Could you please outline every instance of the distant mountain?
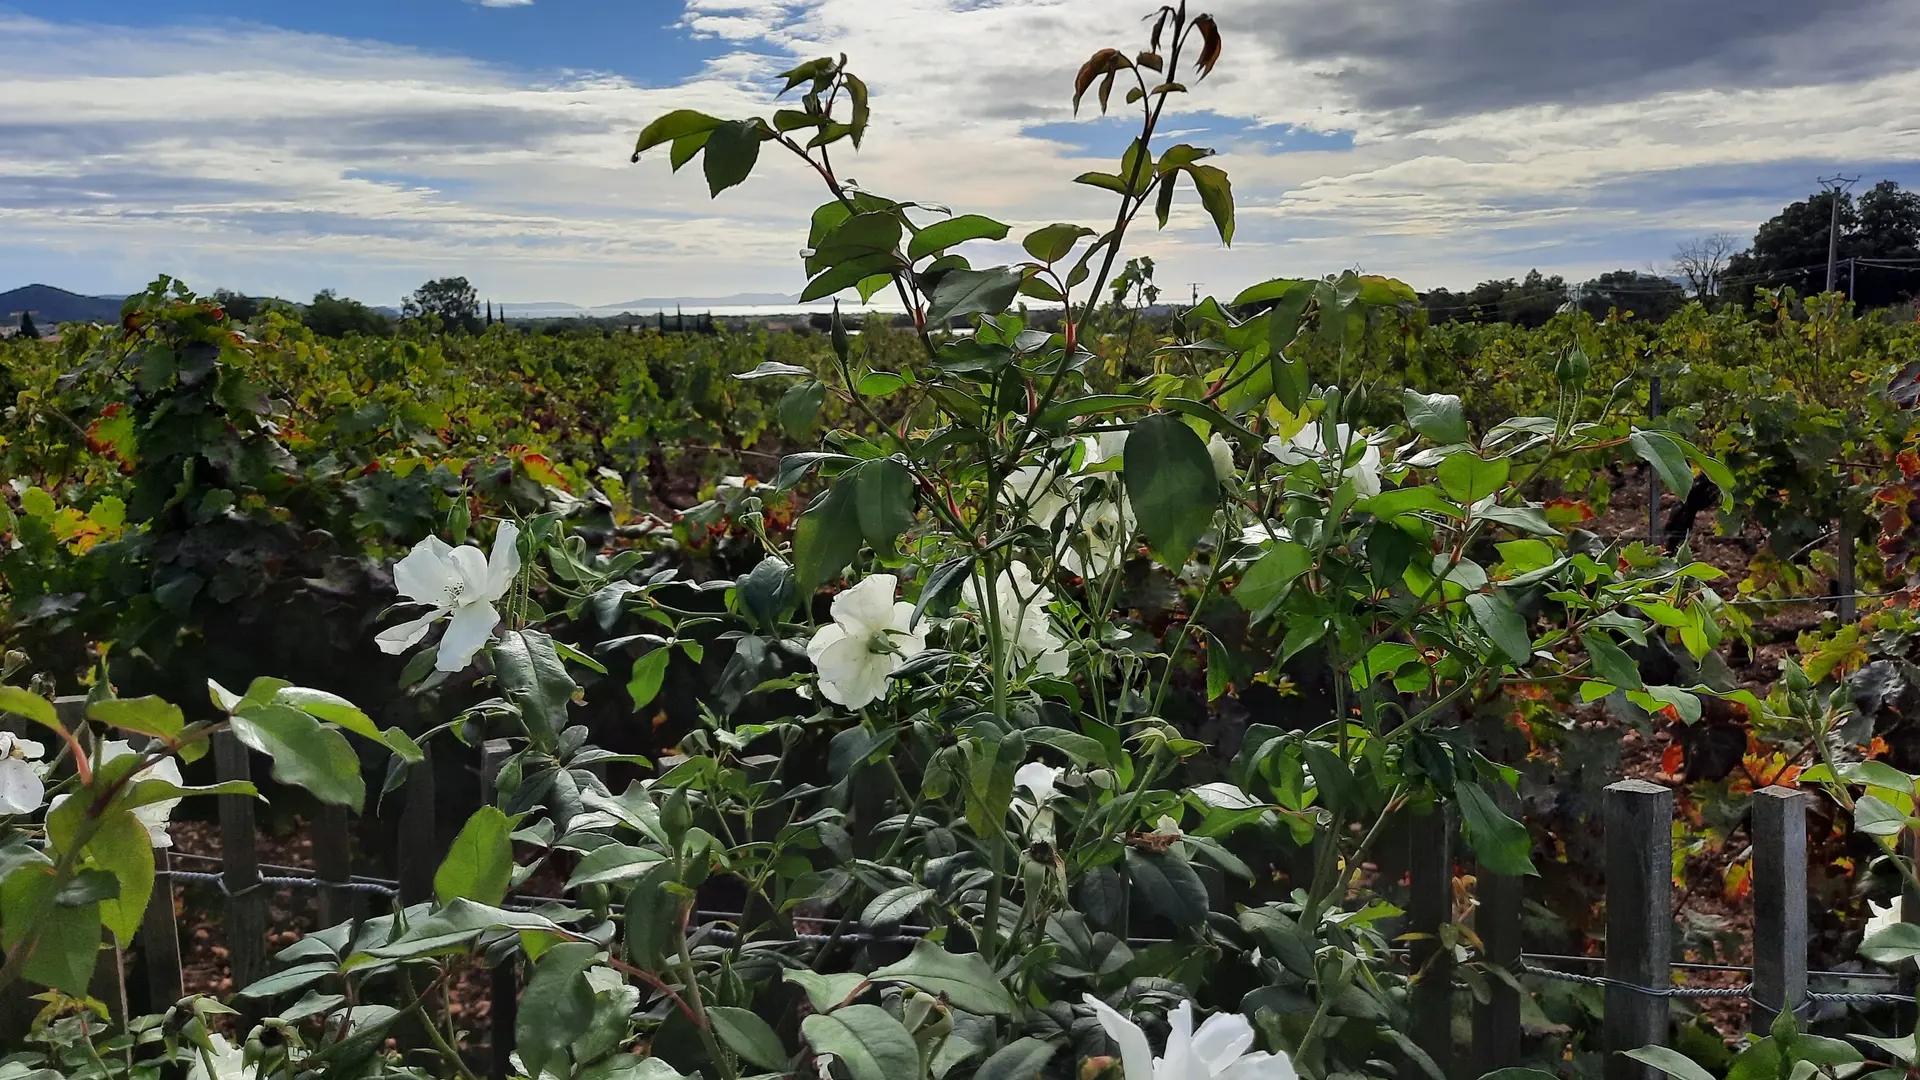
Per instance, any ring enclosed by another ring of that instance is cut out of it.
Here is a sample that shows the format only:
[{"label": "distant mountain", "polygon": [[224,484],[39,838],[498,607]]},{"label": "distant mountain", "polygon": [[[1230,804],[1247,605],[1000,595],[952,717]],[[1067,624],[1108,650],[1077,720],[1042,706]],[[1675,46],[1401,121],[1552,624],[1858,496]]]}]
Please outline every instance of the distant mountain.
[{"label": "distant mountain", "polygon": [[16,325],[22,312],[31,312],[36,324],[49,331],[59,323],[80,321],[89,322],[113,322],[118,320],[125,297],[105,296],[88,296],[41,284],[35,284],[0,293],[0,325]]},{"label": "distant mountain", "polygon": [[723,297],[684,297],[646,298],[614,304],[595,306],[594,311],[654,311],[674,308],[764,306],[797,303],[797,296],[788,294],[764,293],[739,293]]}]

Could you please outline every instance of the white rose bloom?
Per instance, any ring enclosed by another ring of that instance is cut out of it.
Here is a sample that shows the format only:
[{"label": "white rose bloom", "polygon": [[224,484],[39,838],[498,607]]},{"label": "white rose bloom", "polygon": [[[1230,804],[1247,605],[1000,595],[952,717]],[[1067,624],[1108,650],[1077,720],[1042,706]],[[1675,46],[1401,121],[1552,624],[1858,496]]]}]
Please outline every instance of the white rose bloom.
[{"label": "white rose bloom", "polygon": [[1902,920],[1899,901],[1890,902],[1884,905],[1869,901],[1871,916],[1865,928],[1864,939],[1870,939],[1877,934],[1899,924]]},{"label": "white rose bloom", "polygon": [[1069,505],[1069,501],[1056,474],[1051,470],[1038,466],[1022,466],[1011,471],[1006,478],[1005,494],[1011,511],[1022,514],[1031,523],[1046,529]]},{"label": "white rose bloom", "polygon": [[1238,1014],[1219,1013],[1207,1019],[1196,1032],[1193,1028],[1191,1002],[1183,1002],[1168,1015],[1170,1029],[1164,1056],[1153,1059],[1148,1039],[1140,1027],[1090,993],[1083,1000],[1094,1009],[1104,1030],[1120,1048],[1125,1080],[1297,1080],[1297,1074],[1287,1054],[1247,1053],[1255,1038],[1247,1018]]},{"label": "white rose bloom", "polygon": [[855,710],[885,696],[889,675],[909,659],[925,650],[926,622],[909,631],[914,604],[894,600],[898,581],[893,574],[874,574],[835,596],[831,607],[832,623],[819,629],[807,645],[808,656],[819,674],[821,691],[829,700]]},{"label": "white rose bloom", "polygon": [[[1046,609],[1054,601],[1051,591],[1035,582],[1029,567],[1017,562],[999,576],[993,595],[1014,667],[1024,670],[1031,666],[1036,674],[1054,676],[1064,675],[1068,668],[1066,642],[1054,629]],[[969,606],[983,613],[989,610],[982,577],[976,576],[967,583]]]},{"label": "white rose bloom", "polygon": [[1207,444],[1207,450],[1212,461],[1216,477],[1221,483],[1228,483],[1234,480],[1236,473],[1232,444],[1219,433],[1214,431]]},{"label": "white rose bloom", "polygon": [[1022,765],[1015,773],[1015,794],[1011,806],[1013,813],[1036,840],[1052,841],[1052,811],[1048,808],[1056,793],[1056,782],[1062,770],[1038,761],[1032,761]]},{"label": "white rose bloom", "polygon": [[43,766],[34,764],[46,753],[43,744],[0,731],[0,814],[27,814],[39,808],[44,797]]},{"label": "white rose bloom", "polygon": [[1083,509],[1064,539],[1066,545],[1061,556],[1061,563],[1069,572],[1085,578],[1102,578],[1124,561],[1136,523],[1129,501],[1123,497],[1118,500],[1099,500]]},{"label": "white rose bloom", "polygon": [[[243,1047],[230,1044],[222,1034],[213,1033],[208,1037],[213,1049],[210,1053],[194,1047],[193,1052],[194,1061],[187,1074],[187,1080],[249,1080],[257,1075],[258,1070],[250,1070],[245,1065],[245,1052]],[[208,1066],[210,1060],[212,1068],[210,1073]]]},{"label": "white rose bloom", "polygon": [[[173,845],[167,828],[171,814],[181,800],[173,798],[147,804],[133,809],[132,813],[148,833],[152,848],[169,848]],[[179,787],[184,783],[177,761],[170,756],[160,758],[130,778],[129,785],[148,780],[162,780]],[[100,752],[95,762],[96,768],[117,758],[136,753],[126,740],[109,740],[102,743]],[[70,796],[64,794],[55,797],[49,805],[49,811],[55,809]]]},{"label": "white rose bloom", "polygon": [[[1378,447],[1355,435],[1347,424],[1336,424],[1336,447],[1323,448],[1320,424],[1311,422],[1289,438],[1273,437],[1266,441],[1264,448],[1284,465],[1293,466],[1330,457],[1336,458],[1341,467],[1341,480],[1353,482],[1358,497],[1366,498],[1379,494],[1382,458]],[[1345,463],[1355,441],[1365,442],[1365,449],[1359,461],[1349,465]]]},{"label": "white rose bloom", "polygon": [[439,646],[436,667],[441,672],[462,671],[489,639],[501,616],[493,605],[503,597],[520,571],[521,563],[517,547],[518,527],[506,521],[499,528],[489,559],[474,545],[451,547],[436,537],[428,537],[394,567],[395,586],[405,598],[432,608],[426,615],[380,632],[375,639],[379,648],[390,655],[400,653],[420,642],[439,619],[451,618]]},{"label": "white rose bloom", "polygon": [[1122,457],[1129,434],[1128,430],[1105,431],[1095,436],[1086,436],[1081,439],[1084,449],[1082,469],[1086,469]]}]

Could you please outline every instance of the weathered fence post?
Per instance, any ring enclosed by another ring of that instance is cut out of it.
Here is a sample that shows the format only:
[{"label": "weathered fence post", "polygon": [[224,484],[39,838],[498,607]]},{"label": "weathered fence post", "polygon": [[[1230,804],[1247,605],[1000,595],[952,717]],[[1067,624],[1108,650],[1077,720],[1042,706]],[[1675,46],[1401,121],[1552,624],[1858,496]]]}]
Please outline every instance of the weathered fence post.
[{"label": "weathered fence post", "polygon": [[1837,522],[1837,569],[1838,617],[1843,625],[1855,622],[1857,618],[1857,584],[1855,560],[1856,532],[1852,517],[1843,510]]},{"label": "weathered fence post", "polygon": [[[1607,921],[1606,975],[1619,983],[1659,990],[1670,987],[1672,836],[1673,794],[1668,788],[1633,778],[1615,783],[1605,788],[1604,817],[1606,859]],[[1632,990],[1626,985],[1610,985],[1605,990],[1603,1031],[1604,1069],[1607,1080],[1661,1080],[1663,1073],[1625,1057],[1623,1052],[1667,1040],[1668,997]]]},{"label": "weathered fence post", "polygon": [[184,982],[175,907],[169,848],[155,849],[155,877],[153,891],[143,918],[140,933],[141,952],[144,958],[149,999],[147,1012],[164,1012],[184,995]]},{"label": "weathered fence post", "polygon": [[[351,853],[352,820],[346,807],[329,804],[323,807],[317,832],[312,837],[312,852],[316,877],[325,882],[336,882],[343,886],[352,880]],[[322,927],[330,927],[363,916],[364,905],[359,892],[343,887],[322,887],[318,900],[318,921]]]},{"label": "weathered fence post", "polygon": [[[1451,1027],[1453,968],[1450,952],[1441,947],[1439,932],[1452,921],[1452,868],[1451,823],[1447,805],[1441,804],[1424,816],[1413,818],[1409,824],[1409,871],[1410,889],[1407,931],[1419,935],[1409,945],[1409,963],[1415,975],[1409,998],[1409,1035],[1444,1075],[1453,1072]],[[1410,1061],[1402,1066],[1404,1080],[1427,1077],[1426,1070]]]},{"label": "weathered fence post", "polygon": [[411,766],[405,785],[405,803],[400,824],[397,873],[400,905],[409,905],[430,902],[433,898],[433,878],[441,859],[437,836],[435,758],[432,748],[422,746],[423,758]]},{"label": "weathered fence post", "polygon": [[[1517,977],[1522,963],[1521,918],[1523,878],[1498,875],[1481,863],[1476,870],[1477,907],[1473,923],[1487,959]],[[1473,1046],[1475,1073],[1479,1075],[1520,1064],[1521,1053],[1520,992],[1505,981],[1492,979],[1488,981],[1489,1000],[1475,1005],[1473,1017]],[[1505,785],[1494,785],[1494,798],[1501,810],[1519,820],[1523,820],[1518,795]]]},{"label": "weathered fence post", "polygon": [[[253,799],[244,795],[218,796],[222,843],[223,888],[228,894],[226,932],[233,991],[238,991],[266,975],[266,897],[259,873]],[[220,781],[251,781],[249,751],[231,731],[220,731],[212,737],[217,776]]]},{"label": "weathered fence post", "polygon": [[1780,1011],[1796,1011],[1804,1003],[1807,990],[1807,952],[1808,936],[1806,832],[1806,795],[1791,789],[1772,785],[1756,794],[1752,810],[1754,923],[1753,928],[1754,971],[1750,1030],[1764,1033]]},{"label": "weathered fence post", "polygon": [[[1662,487],[1658,471],[1649,464],[1647,468],[1648,480],[1648,544],[1654,546],[1661,546],[1663,542],[1660,514]],[[1656,419],[1661,415],[1661,377],[1655,373],[1649,380],[1649,420]]]},{"label": "weathered fence post", "polygon": [[[509,1058],[515,1048],[519,982],[516,957],[511,954],[490,971],[490,1049],[489,1080],[503,1080],[511,1074]],[[500,768],[512,751],[512,743],[506,739],[490,739],[483,744],[481,773],[483,805],[491,805],[495,796],[495,781]]]}]

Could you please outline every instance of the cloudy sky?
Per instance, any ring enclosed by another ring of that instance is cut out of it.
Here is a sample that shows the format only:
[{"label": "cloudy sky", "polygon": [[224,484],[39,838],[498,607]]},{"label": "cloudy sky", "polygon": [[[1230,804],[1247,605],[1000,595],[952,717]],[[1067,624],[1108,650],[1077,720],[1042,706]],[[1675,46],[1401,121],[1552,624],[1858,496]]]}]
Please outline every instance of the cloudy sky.
[{"label": "cloudy sky", "polygon": [[[389,304],[427,277],[463,273],[493,300],[614,303],[639,297],[799,291],[806,217],[823,193],[792,161],[765,157],[754,179],[711,202],[696,171],[672,176],[663,153],[629,164],[634,135],[654,115],[684,106],[734,118],[770,111],[772,75],[798,58],[843,51],[874,90],[874,122],[862,152],[839,165],[869,191],[991,215],[1018,227],[1111,218],[1110,196],[1069,181],[1118,157],[1123,122],[1070,110],[1072,71],[1098,46],[1142,47],[1146,4],[1114,0],[325,0],[0,0],[0,290],[36,280],[87,293],[128,292],[164,271],[192,283],[303,298],[324,287]],[[1218,0],[1225,56],[1162,126],[1177,139],[1215,148],[1234,181],[1240,230],[1223,251],[1196,201],[1184,194],[1166,231],[1139,235],[1168,290],[1229,293],[1254,280],[1359,267],[1431,287],[1516,275],[1533,266],[1574,276],[1666,263],[1678,240],[1719,230],[1741,234],[1836,171],[1920,185],[1920,62],[1912,52],[1920,0],[1343,0]]]}]

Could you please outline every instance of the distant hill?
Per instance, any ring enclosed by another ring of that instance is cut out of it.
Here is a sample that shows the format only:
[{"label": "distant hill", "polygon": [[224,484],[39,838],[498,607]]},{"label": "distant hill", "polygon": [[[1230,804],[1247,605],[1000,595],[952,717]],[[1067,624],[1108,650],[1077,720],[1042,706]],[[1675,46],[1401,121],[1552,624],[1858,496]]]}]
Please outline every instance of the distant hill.
[{"label": "distant hill", "polygon": [[794,295],[774,293],[741,293],[722,297],[666,297],[644,298],[621,303],[589,306],[565,302],[512,302],[496,303],[495,308],[506,318],[575,318],[616,316],[624,313],[649,314],[658,311],[672,312],[678,308],[692,314],[718,308],[741,307],[762,307],[791,304],[800,310],[797,299]]},{"label": "distant hill", "polygon": [[76,321],[113,322],[118,321],[125,296],[88,296],[41,284],[34,284],[0,293],[0,321],[16,322],[23,311],[32,313],[36,322],[49,330],[59,323]]},{"label": "distant hill", "polygon": [[101,296],[88,296],[41,284],[35,284],[0,293],[0,325],[16,325],[22,312],[31,312],[36,323],[46,331],[63,322],[113,322],[118,320],[125,297]]}]

